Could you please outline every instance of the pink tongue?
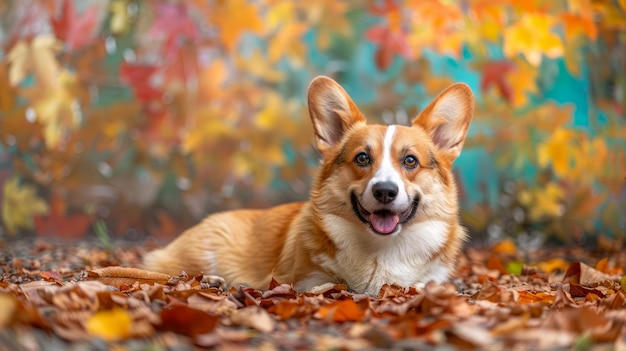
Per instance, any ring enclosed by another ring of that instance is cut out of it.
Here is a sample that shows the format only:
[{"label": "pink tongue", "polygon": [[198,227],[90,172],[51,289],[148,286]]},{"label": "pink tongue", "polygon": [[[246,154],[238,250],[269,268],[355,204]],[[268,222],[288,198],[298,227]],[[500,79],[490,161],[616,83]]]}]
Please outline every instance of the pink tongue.
[{"label": "pink tongue", "polygon": [[375,231],[382,234],[388,234],[394,231],[399,221],[399,216],[389,213],[382,214],[378,213],[372,213],[370,216],[370,222]]}]

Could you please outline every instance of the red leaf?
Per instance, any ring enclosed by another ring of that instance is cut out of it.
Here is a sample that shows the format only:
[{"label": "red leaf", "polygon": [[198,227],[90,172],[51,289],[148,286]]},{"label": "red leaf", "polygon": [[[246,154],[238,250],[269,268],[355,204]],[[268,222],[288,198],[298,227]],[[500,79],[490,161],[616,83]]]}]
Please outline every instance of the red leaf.
[{"label": "red leaf", "polygon": [[164,93],[155,87],[152,81],[153,75],[158,69],[158,66],[136,65],[130,64],[126,62],[122,62],[120,69],[120,76],[129,83],[138,99],[143,102],[160,99]]},{"label": "red leaf", "polygon": [[184,305],[175,304],[165,308],[162,310],[161,315],[162,322],[159,329],[163,331],[170,331],[192,337],[212,332],[218,324],[219,318],[217,315],[212,314],[199,310],[188,307]]},{"label": "red leaf", "polygon": [[186,3],[170,3],[160,2],[154,5],[155,20],[153,21],[151,26],[146,33],[146,38],[158,38],[164,42],[164,50],[165,56],[169,59],[175,59],[180,49],[189,41],[193,42],[197,40],[199,36],[196,25],[191,19]]},{"label": "red leaf", "polygon": [[410,59],[414,56],[409,45],[405,34],[401,32],[395,32],[385,25],[378,25],[370,28],[366,31],[365,36],[366,39],[379,45],[379,46],[375,54],[375,61],[378,68],[384,70],[388,68],[393,61],[394,55],[397,54],[405,58]]},{"label": "red leaf", "polygon": [[72,49],[77,49],[89,44],[94,41],[94,29],[97,25],[98,13],[98,7],[94,6],[90,7],[81,14],[77,14],[72,0],[64,0],[60,15],[56,16],[52,16],[51,21],[52,26],[57,37],[62,40]]},{"label": "red leaf", "polygon": [[483,74],[481,81],[481,91],[486,92],[492,86],[496,88],[499,94],[509,102],[512,100],[512,87],[510,87],[505,78],[507,73],[511,71],[515,66],[509,61],[489,61],[484,65]]}]

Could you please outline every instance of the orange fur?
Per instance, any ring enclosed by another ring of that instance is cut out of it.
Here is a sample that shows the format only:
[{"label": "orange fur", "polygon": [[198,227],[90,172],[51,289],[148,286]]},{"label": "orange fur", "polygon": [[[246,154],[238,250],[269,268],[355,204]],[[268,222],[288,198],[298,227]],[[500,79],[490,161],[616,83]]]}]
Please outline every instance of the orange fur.
[{"label": "orange fur", "polygon": [[[310,202],[288,204],[264,210],[240,210],[214,214],[184,233],[166,247],[149,253],[143,261],[147,269],[173,274],[183,271],[192,274],[202,273],[222,276],[228,284],[244,283],[259,289],[267,288],[272,277],[280,282],[293,283],[298,290],[308,290],[325,282],[345,283],[353,290],[375,294],[384,282],[420,286],[430,280],[441,281],[448,278],[467,234],[459,223],[456,187],[451,171],[452,164],[460,152],[474,109],[471,89],[458,83],[445,90],[415,119],[410,127],[397,126],[367,125],[364,117],[345,91],[330,78],[318,77],[309,86],[309,109],[314,129],[317,147],[323,158],[320,172],[312,185]],[[373,188],[379,180],[392,180],[399,190],[398,199],[386,205],[376,201]],[[357,155],[367,154],[367,163],[357,163]],[[411,167],[407,155],[417,159],[420,166]]]}]

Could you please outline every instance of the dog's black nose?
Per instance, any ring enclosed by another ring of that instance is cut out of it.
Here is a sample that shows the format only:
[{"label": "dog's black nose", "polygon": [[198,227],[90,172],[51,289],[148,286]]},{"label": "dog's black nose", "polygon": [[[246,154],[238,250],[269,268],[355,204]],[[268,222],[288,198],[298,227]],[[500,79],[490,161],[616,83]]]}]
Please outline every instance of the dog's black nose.
[{"label": "dog's black nose", "polygon": [[391,202],[395,199],[398,194],[398,187],[396,183],[389,181],[379,182],[374,184],[372,188],[373,196],[380,202],[384,204]]}]

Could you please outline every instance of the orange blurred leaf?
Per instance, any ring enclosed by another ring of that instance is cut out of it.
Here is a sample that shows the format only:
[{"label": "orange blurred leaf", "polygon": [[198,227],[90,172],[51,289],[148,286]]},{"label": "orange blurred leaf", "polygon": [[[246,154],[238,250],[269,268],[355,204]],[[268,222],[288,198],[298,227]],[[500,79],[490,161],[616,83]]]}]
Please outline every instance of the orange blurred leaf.
[{"label": "orange blurred leaf", "polygon": [[512,256],[516,255],[517,251],[517,249],[516,245],[513,240],[509,239],[505,239],[505,240],[499,242],[492,247],[491,250],[494,254],[502,254]]},{"label": "orange blurred leaf", "polygon": [[263,24],[259,15],[259,9],[256,3],[245,0],[232,0],[228,1],[217,2],[211,13],[211,22],[216,25],[220,33],[222,39],[222,43],[226,48],[228,52],[233,52],[243,34],[248,31],[254,33],[260,34],[263,30]]},{"label": "orange blurred leaf", "polygon": [[348,299],[344,300],[335,301],[320,308],[317,315],[320,319],[324,319],[331,320],[335,322],[343,322],[354,321],[358,322],[362,320],[365,314],[365,311],[361,309],[352,299]]}]

